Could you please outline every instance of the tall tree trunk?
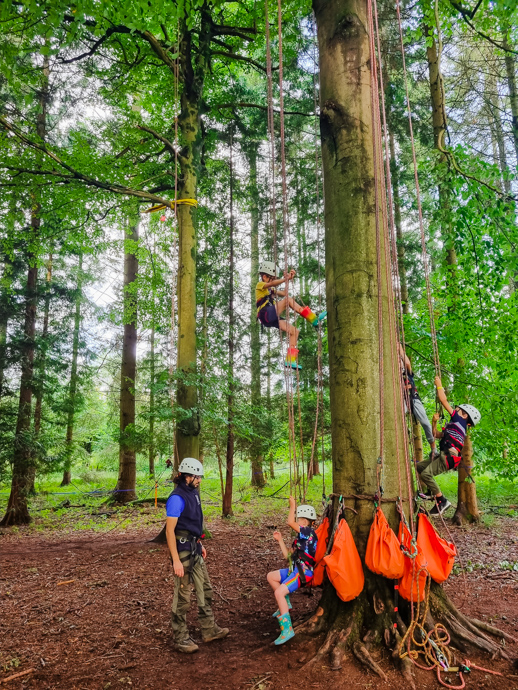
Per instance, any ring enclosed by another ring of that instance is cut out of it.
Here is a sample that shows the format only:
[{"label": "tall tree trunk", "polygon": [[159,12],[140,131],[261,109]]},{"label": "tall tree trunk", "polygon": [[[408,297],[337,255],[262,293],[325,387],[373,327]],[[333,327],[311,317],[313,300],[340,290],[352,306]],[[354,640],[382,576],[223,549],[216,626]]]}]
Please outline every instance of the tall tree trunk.
[{"label": "tall tree trunk", "polygon": [[75,305],[73,340],[71,371],[69,387],[69,392],[67,404],[67,422],[65,459],[64,468],[61,486],[68,486],[71,482],[71,470],[73,458],[73,440],[75,408],[78,378],[77,374],[81,317],[82,285],[82,272],[83,256],[80,252],[78,266],[77,291]]},{"label": "tall tree trunk", "polygon": [[150,413],[149,420],[149,475],[154,477],[155,473],[155,453],[154,430],[155,400],[155,393],[154,389],[155,383],[155,331],[154,316],[153,319],[150,337],[150,385],[149,408]]},{"label": "tall tree trunk", "polygon": [[47,262],[46,283],[44,305],[44,315],[42,327],[40,353],[36,361],[37,381],[34,388],[35,398],[35,405],[33,423],[33,458],[28,475],[28,491],[30,495],[35,495],[35,481],[38,458],[39,453],[38,448],[38,443],[41,427],[42,403],[44,391],[45,379],[46,353],[50,311],[50,286],[52,278],[52,254],[49,254],[49,258]]},{"label": "tall tree trunk", "polygon": [[511,46],[509,35],[509,30],[506,30],[502,43],[506,50],[504,57],[511,110],[512,120],[512,136],[516,154],[517,164],[518,167],[518,92],[515,65],[515,56],[510,52]]},{"label": "tall tree trunk", "polygon": [[[429,73],[429,81],[432,111],[432,119],[434,142],[435,147],[439,152],[439,158],[441,162],[445,162],[445,155],[440,148],[444,142],[444,136],[447,126],[443,93],[437,47],[433,30],[429,27],[425,26],[424,32],[427,38],[427,57]],[[441,228],[446,252],[445,256],[449,274],[448,286],[454,303],[457,297],[456,270],[457,260],[450,218],[450,194],[447,180],[443,180],[439,185],[439,198],[441,213]]]},{"label": "tall tree trunk", "polygon": [[[32,196],[30,235],[27,239],[27,259],[28,267],[25,302],[24,337],[22,348],[19,402],[12,460],[12,474],[11,489],[6,512],[1,522],[0,526],[27,524],[31,521],[27,500],[31,479],[31,469],[33,465],[33,440],[30,433],[32,405],[36,315],[37,302],[38,250],[40,237],[41,213],[38,191],[34,190]],[[42,86],[39,93],[38,110],[36,118],[36,129],[39,139],[44,142],[46,138],[46,121],[49,81],[49,61],[46,55],[43,59],[42,78]]]},{"label": "tall tree trunk", "polygon": [[234,374],[234,327],[235,323],[234,304],[234,228],[233,205],[233,164],[232,153],[233,145],[231,133],[230,148],[230,239],[229,264],[229,327],[228,350],[228,374],[227,419],[228,429],[227,436],[225,489],[223,498],[222,511],[224,517],[233,516],[232,503],[233,481],[234,451],[234,395],[235,391]]},{"label": "tall tree trunk", "polygon": [[[350,526],[362,562],[373,517],[373,501],[378,489],[377,459],[380,454],[380,429],[384,428],[384,494],[383,511],[392,527],[398,529],[398,520],[395,498],[401,495],[405,512],[410,515],[413,488],[399,487],[396,447],[402,452],[406,442],[401,404],[394,406],[392,380],[401,386],[395,339],[390,338],[389,314],[392,310],[390,268],[385,262],[387,237],[381,229],[383,378],[384,395],[380,396],[377,253],[376,248],[375,192],[372,119],[375,114],[372,101],[370,64],[374,57],[369,48],[367,0],[314,0],[320,55],[320,97],[326,243],[326,285],[329,341],[333,488],[355,512],[347,512],[345,518]],[[394,629],[393,583],[364,569],[365,587],[358,597],[347,603],[339,600],[331,583],[326,584],[317,614],[299,627],[301,631],[329,631],[315,658],[321,663],[326,652],[332,650],[332,665],[338,670],[344,651],[350,647],[357,658],[386,681],[386,675],[369,651],[371,645],[385,643],[398,659],[398,637],[410,620],[410,608],[401,603]],[[439,586],[432,586],[429,615],[438,618],[452,632],[451,619],[463,630],[460,616]],[[406,666],[407,686],[416,686]],[[491,649],[496,651],[499,645],[491,643]]]},{"label": "tall tree trunk", "polygon": [[478,523],[480,520],[480,514],[478,506],[475,483],[470,480],[470,474],[472,477],[473,463],[473,450],[471,438],[467,433],[462,452],[462,461],[458,469],[458,498],[457,507],[453,519],[453,524],[461,525],[465,522],[474,522]]},{"label": "tall tree trunk", "polygon": [[[380,421],[377,273],[371,83],[366,0],[314,0],[321,60],[320,69],[321,122],[326,256],[326,283],[330,369],[330,396],[334,492],[346,495],[360,493],[373,495],[377,492],[376,461],[379,455]],[[395,455],[396,433],[401,450],[405,442],[401,414],[395,419],[392,398],[392,362],[396,356],[395,344],[390,341],[387,281],[388,267],[384,265],[384,232],[380,229],[383,266],[382,292],[384,367],[384,382],[385,494],[392,497],[400,495],[395,471],[390,467]],[[353,521],[353,531],[362,554],[372,519],[372,504],[349,498],[347,502],[359,512]],[[392,522],[397,520],[393,503],[387,511]]]},{"label": "tall tree trunk", "polygon": [[[177,404],[179,409],[179,419],[176,432],[176,445],[179,461],[186,457],[199,457],[199,442],[200,424],[198,406],[196,351],[196,232],[194,222],[194,208],[188,205],[178,205],[179,249],[178,294]],[[181,173],[178,191],[178,197],[196,199],[198,170],[203,137],[200,120],[200,108],[205,74],[208,70],[211,34],[211,16],[205,7],[201,12],[201,21],[195,66],[190,32],[184,19],[180,23],[180,67],[183,86],[181,98],[181,110],[178,120],[181,154],[179,158]]]},{"label": "tall tree trunk", "polygon": [[394,217],[394,222],[396,230],[398,267],[403,314],[409,314],[409,299],[406,266],[405,249],[401,216],[401,206],[399,180],[399,169],[396,158],[395,149],[394,135],[391,127],[389,130],[389,143],[391,176],[393,197]]},{"label": "tall tree trunk", "polygon": [[202,330],[203,348],[200,369],[200,391],[199,395],[200,415],[200,421],[202,428],[199,439],[199,456],[200,462],[204,462],[205,443],[206,439],[203,430],[203,423],[202,421],[205,396],[205,383],[207,363],[208,353],[208,328],[207,311],[208,289],[208,281],[206,278],[204,289],[203,315]]},{"label": "tall tree trunk", "polygon": [[124,275],[123,295],[124,303],[124,328],[121,367],[120,410],[119,471],[118,481],[111,500],[120,503],[126,503],[136,498],[136,455],[134,438],[135,428],[135,397],[136,375],[137,333],[137,303],[136,280],[138,271],[137,245],[139,237],[139,218],[134,216],[129,219],[125,234]]},{"label": "tall tree trunk", "polygon": [[259,270],[259,192],[257,182],[257,166],[258,144],[254,141],[247,151],[249,167],[249,185],[251,224],[251,271],[250,294],[251,316],[251,390],[252,424],[253,438],[250,449],[251,459],[251,485],[258,488],[264,487],[265,483],[262,464],[263,462],[261,428],[260,424],[262,403],[261,398],[260,340],[260,334],[257,316],[255,289]]},{"label": "tall tree trunk", "polygon": [[10,247],[11,241],[14,236],[15,229],[16,199],[10,202],[9,212],[5,220],[7,225],[5,243],[6,241],[5,250],[2,257],[4,266],[0,286],[2,293],[0,303],[0,401],[4,393],[4,383],[5,371],[7,364],[6,360],[7,352],[7,332],[9,319],[13,312],[14,302],[12,293],[13,279],[13,265],[10,253]]},{"label": "tall tree trunk", "polygon": [[[430,28],[426,28],[426,34],[428,38],[427,55],[429,70],[430,91],[432,107],[432,116],[435,146],[440,150],[440,144],[447,126],[445,111],[445,106],[438,59],[437,47],[433,32]],[[455,312],[458,299],[457,260],[450,217],[450,195],[447,181],[439,184],[439,196],[442,215],[441,227],[446,251],[445,259],[448,270],[447,288],[451,301],[447,311]],[[464,368],[464,359],[459,351],[457,362],[459,368]],[[459,344],[455,342],[454,347],[457,352],[459,349]],[[443,162],[444,155],[441,151],[440,157]],[[472,491],[476,491],[475,484]]]}]

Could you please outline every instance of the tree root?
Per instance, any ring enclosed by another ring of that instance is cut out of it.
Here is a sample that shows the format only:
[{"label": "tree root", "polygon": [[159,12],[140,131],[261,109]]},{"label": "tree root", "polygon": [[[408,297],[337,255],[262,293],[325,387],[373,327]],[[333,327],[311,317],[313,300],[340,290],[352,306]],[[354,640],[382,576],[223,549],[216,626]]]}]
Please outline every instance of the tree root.
[{"label": "tree root", "polygon": [[330,650],[339,636],[340,631],[336,630],[330,630],[325,639],[324,642],[318,650],[316,654],[303,666],[301,670],[307,670],[311,666],[317,661],[321,660]]},{"label": "tree root", "polygon": [[357,659],[364,665],[379,676],[379,677],[385,681],[388,680],[386,675],[377,662],[373,659],[368,650],[361,642],[357,641],[353,646],[352,650]]},{"label": "tree root", "polygon": [[399,664],[401,673],[403,677],[412,690],[416,690],[416,687],[413,674],[413,664],[411,659],[407,656],[401,659],[399,655],[399,651],[402,640],[403,639],[397,630],[395,633],[395,639],[396,643],[392,653],[392,657],[395,662]]},{"label": "tree root", "polygon": [[298,634],[316,635],[324,630],[326,621],[323,608],[319,606],[314,614],[309,618],[294,626],[294,631]]},{"label": "tree root", "polygon": [[471,618],[471,623],[477,628],[493,635],[496,637],[500,637],[510,642],[518,643],[518,639],[503,631],[497,628],[477,619]]}]

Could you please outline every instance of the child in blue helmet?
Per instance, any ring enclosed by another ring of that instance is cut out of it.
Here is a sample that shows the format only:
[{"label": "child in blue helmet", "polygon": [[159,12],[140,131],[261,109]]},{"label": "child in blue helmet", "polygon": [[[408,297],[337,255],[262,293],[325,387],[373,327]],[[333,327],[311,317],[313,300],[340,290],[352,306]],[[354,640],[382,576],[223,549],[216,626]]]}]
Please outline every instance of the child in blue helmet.
[{"label": "child in blue helmet", "polygon": [[[277,645],[283,644],[294,636],[290,613],[291,605],[289,594],[306,585],[312,579],[317,545],[317,537],[313,524],[317,517],[315,509],[308,505],[302,505],[297,508],[294,497],[289,498],[289,513],[287,523],[297,534],[292,546],[291,553],[292,567],[269,572],[267,578],[268,582],[272,588],[278,605],[278,610],[272,615],[278,619],[282,634],[273,642]],[[279,531],[275,531],[273,537],[278,542],[284,557],[289,560],[290,554]]]}]

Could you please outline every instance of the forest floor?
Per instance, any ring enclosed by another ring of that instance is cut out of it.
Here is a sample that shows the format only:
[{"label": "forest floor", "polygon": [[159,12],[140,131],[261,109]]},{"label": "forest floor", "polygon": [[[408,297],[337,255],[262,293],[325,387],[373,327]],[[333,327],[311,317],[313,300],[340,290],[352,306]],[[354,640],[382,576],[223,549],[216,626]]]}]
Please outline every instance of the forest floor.
[{"label": "forest floor", "polygon": [[[272,528],[286,519],[279,506],[266,517],[235,520],[210,519],[208,526],[213,536],[207,541],[208,569],[215,592],[214,607],[217,623],[232,630],[227,639],[203,645],[197,655],[187,656],[174,651],[168,615],[173,596],[172,570],[166,547],[150,542],[162,522],[154,507],[141,506],[131,528],[116,522],[110,532],[68,533],[0,530],[1,569],[0,574],[0,686],[9,688],[114,690],[120,687],[178,690],[185,688],[271,690],[286,688],[402,688],[403,677],[395,670],[387,652],[380,653],[379,660],[388,677],[386,684],[347,656],[340,671],[331,671],[326,659],[307,670],[300,670],[316,649],[319,640],[296,638],[280,648],[270,646],[279,629],[271,614],[275,606],[265,573],[282,565],[278,548],[272,538]],[[493,517],[491,526],[451,528],[467,573],[453,574],[445,587],[462,612],[488,622],[517,637],[518,631],[518,521],[511,517]],[[493,661],[483,653],[470,656],[471,662],[501,673],[503,677],[474,670],[466,678],[466,688],[518,690],[518,668],[503,660]],[[318,603],[318,592],[309,597],[304,591],[293,596],[295,620],[307,615]],[[418,688],[440,688],[434,674],[415,669]],[[194,603],[189,620],[194,639],[200,640]],[[518,655],[518,645],[507,644],[507,651],[514,660]],[[9,676],[31,670],[28,674],[2,684]],[[450,673],[454,686],[459,681]]]}]

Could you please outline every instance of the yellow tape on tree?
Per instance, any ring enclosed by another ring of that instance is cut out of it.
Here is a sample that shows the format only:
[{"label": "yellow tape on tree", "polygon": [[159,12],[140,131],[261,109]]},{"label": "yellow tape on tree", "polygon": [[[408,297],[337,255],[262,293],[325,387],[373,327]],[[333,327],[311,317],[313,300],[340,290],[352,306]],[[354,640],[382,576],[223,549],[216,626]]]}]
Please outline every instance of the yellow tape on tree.
[{"label": "yellow tape on tree", "polygon": [[198,203],[196,199],[179,199],[170,202],[169,204],[164,204],[156,205],[141,212],[144,213],[151,213],[161,211],[169,208],[173,209],[175,205],[182,205],[180,204],[196,207]]}]

